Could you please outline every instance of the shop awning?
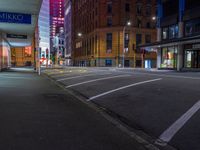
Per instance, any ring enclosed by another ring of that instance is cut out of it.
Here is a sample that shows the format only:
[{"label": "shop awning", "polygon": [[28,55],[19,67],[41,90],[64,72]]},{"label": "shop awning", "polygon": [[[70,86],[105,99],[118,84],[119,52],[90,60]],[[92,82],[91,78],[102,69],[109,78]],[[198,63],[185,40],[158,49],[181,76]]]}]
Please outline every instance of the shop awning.
[{"label": "shop awning", "polygon": [[[37,22],[42,0],[1,0],[0,3],[0,32],[5,34],[4,35],[4,36],[7,40],[11,46],[23,46],[30,45],[34,36],[34,33]],[[8,34],[12,36],[7,36]]]}]

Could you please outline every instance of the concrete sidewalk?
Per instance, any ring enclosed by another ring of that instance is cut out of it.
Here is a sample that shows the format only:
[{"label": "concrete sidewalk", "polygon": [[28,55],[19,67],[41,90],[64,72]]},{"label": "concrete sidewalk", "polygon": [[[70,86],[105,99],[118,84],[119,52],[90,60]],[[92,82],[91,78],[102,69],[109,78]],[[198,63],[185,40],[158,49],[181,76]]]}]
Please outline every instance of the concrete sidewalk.
[{"label": "concrete sidewalk", "polygon": [[47,79],[40,77],[35,73],[29,72],[1,72],[0,75],[0,149],[3,150],[144,150],[143,147],[103,117],[96,111],[71,96],[66,94],[66,92]]}]

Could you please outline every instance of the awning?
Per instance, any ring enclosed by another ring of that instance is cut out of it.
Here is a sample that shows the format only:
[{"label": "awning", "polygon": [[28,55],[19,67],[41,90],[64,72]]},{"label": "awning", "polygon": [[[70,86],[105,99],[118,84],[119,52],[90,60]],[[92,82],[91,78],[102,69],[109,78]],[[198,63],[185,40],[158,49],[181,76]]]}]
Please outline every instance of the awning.
[{"label": "awning", "polygon": [[200,43],[200,35],[196,35],[198,36],[187,37],[175,39],[164,41],[152,43],[151,44],[139,45],[139,48],[142,49],[152,49],[156,48],[165,47],[177,45],[185,44]]},{"label": "awning", "polygon": [[[23,46],[30,45],[34,36],[34,33],[38,18],[42,1],[43,0],[1,0],[0,3],[0,32],[5,34],[3,36],[5,37],[11,46]],[[7,34],[11,35],[11,37],[7,36]],[[27,38],[24,37],[28,36],[27,37]]]}]

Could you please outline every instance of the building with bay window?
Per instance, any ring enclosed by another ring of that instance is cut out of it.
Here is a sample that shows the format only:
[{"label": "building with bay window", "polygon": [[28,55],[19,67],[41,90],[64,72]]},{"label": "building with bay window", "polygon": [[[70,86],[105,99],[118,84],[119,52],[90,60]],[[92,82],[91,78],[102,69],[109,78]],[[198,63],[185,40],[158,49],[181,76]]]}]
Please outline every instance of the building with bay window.
[{"label": "building with bay window", "polygon": [[199,11],[200,7],[200,0],[158,0],[157,29],[157,42],[141,46],[144,50],[145,49],[157,50],[157,67],[160,69],[171,69],[181,71],[187,70],[200,71],[200,15]]}]

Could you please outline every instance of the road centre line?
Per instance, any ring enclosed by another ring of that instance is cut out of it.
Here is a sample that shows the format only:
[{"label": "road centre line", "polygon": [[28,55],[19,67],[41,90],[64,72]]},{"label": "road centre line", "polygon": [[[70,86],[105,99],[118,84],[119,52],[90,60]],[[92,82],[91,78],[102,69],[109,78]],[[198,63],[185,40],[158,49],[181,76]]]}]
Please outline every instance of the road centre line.
[{"label": "road centre line", "polygon": [[158,140],[158,141],[162,140],[161,141],[168,143],[175,135],[189,120],[200,108],[200,100],[196,103],[184,114],[176,121],[166,130],[161,134]]},{"label": "road centre line", "polygon": [[87,81],[74,84],[64,87],[67,88],[74,87],[80,85],[94,82],[99,81],[111,79],[123,77],[129,77],[132,75],[120,75],[116,76],[108,77],[96,79]]},{"label": "road centre line", "polygon": [[100,75],[108,75],[112,73],[106,73],[104,74],[92,74],[82,75],[70,77],[59,79],[56,81],[65,81],[71,79],[75,79],[83,77],[95,76]]},{"label": "road centre line", "polygon": [[106,92],[92,97],[87,100],[87,101],[91,101],[100,97],[113,93],[127,88],[134,87],[135,86],[144,84],[153,82],[157,81],[162,80],[162,78],[158,78],[158,79],[149,80],[136,83],[125,86],[112,90]]}]

